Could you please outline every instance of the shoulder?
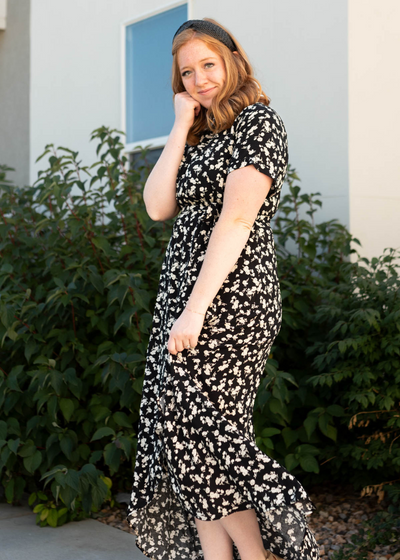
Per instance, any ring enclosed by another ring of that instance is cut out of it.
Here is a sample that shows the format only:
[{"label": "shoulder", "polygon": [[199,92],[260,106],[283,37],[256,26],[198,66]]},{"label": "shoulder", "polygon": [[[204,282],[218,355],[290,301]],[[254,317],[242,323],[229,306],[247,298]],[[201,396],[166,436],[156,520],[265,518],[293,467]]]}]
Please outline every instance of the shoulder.
[{"label": "shoulder", "polygon": [[275,132],[279,132],[286,135],[286,132],[284,124],[281,118],[273,108],[257,101],[256,103],[246,106],[237,116],[233,124],[235,131],[239,131],[243,129],[254,129],[254,131],[262,128],[267,131]]}]

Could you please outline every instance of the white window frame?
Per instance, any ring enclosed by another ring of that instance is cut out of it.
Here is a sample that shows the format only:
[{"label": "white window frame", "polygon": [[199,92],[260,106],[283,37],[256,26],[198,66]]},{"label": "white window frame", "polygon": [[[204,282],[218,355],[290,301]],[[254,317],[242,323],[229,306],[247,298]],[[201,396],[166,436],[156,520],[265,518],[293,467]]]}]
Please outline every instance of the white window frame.
[{"label": "white window frame", "polygon": [[7,0],[0,0],[0,30],[5,30],[6,28],[7,14]]},{"label": "white window frame", "polygon": [[[187,4],[188,19],[193,19],[193,0],[179,0],[164,5],[157,9],[143,13],[136,17],[126,20],[121,23],[121,78],[121,129],[126,134],[126,74],[126,27],[132,24],[169,10],[179,6]],[[126,143],[123,152],[128,153],[133,153],[142,151],[136,146],[149,147],[152,149],[157,148],[164,147],[168,139],[168,135],[159,137],[140,140],[134,142]],[[126,136],[123,138],[126,140]]]}]

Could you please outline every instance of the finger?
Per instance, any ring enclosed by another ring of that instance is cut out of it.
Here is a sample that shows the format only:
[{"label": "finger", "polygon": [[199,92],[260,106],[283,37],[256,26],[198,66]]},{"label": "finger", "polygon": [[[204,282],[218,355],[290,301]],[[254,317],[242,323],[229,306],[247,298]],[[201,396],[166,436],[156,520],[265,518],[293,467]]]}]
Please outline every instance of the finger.
[{"label": "finger", "polygon": [[193,338],[193,336],[190,340],[190,345],[192,349],[193,347],[193,349],[197,346],[198,340],[198,338]]},{"label": "finger", "polygon": [[168,351],[172,354],[176,354],[177,352],[175,343],[175,339],[172,337],[170,337],[168,342],[167,347]]},{"label": "finger", "polygon": [[178,352],[182,352],[186,345],[182,339],[175,339],[175,346]]}]

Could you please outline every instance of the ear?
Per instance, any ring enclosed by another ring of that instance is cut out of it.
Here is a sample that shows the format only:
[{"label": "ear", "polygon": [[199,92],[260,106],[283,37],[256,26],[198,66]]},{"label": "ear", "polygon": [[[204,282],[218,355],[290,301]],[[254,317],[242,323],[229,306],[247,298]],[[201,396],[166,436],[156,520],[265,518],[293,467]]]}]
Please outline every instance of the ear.
[{"label": "ear", "polygon": [[238,55],[239,55],[238,51],[233,51],[232,50],[233,54]]}]

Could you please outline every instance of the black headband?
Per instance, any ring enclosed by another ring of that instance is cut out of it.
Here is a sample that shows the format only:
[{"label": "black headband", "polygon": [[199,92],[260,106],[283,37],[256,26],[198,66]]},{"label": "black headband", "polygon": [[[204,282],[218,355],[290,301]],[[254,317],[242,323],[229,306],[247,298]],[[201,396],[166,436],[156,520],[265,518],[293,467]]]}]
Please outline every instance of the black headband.
[{"label": "black headband", "polygon": [[173,38],[173,41],[178,34],[189,28],[203,32],[215,38],[220,41],[224,44],[232,51],[237,50],[235,44],[228,33],[223,29],[217,25],[205,20],[199,20],[195,19],[193,20],[189,20],[182,24],[176,32]]}]

